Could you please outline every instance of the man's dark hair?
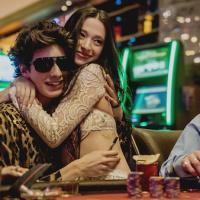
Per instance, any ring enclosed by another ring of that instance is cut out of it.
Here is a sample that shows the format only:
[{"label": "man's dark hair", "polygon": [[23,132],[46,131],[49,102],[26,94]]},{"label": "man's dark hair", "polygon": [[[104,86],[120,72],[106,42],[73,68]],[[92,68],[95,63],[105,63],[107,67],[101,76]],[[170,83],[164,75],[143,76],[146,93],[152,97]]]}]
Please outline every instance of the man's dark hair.
[{"label": "man's dark hair", "polygon": [[32,61],[32,57],[34,52],[39,49],[44,48],[50,45],[56,44],[62,47],[65,53],[69,58],[72,62],[73,57],[71,56],[73,44],[72,46],[72,41],[69,37],[69,35],[64,28],[52,21],[43,21],[24,27],[19,33],[17,37],[14,45],[10,50],[8,54],[15,68],[15,77],[17,77],[21,75],[19,65],[24,64],[28,69],[30,66],[30,62]]}]

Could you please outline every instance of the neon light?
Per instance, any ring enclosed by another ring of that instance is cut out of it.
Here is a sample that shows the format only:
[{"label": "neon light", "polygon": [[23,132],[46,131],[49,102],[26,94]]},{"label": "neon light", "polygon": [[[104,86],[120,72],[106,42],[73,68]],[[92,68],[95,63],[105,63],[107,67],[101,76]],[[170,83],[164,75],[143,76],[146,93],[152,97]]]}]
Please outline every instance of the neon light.
[{"label": "neon light", "polygon": [[130,51],[127,47],[124,51],[123,55],[122,64],[124,72],[126,72],[126,70],[128,59],[129,51]]},{"label": "neon light", "polygon": [[128,58],[130,50],[127,48],[126,48],[123,53],[122,60],[122,68],[121,72],[122,72],[119,78],[120,78],[120,83],[122,88],[124,92],[124,96],[122,101],[121,102],[122,109],[123,109],[126,114],[126,108],[125,104],[127,97],[128,93],[127,95],[127,76],[126,71],[128,60]]},{"label": "neon light", "polygon": [[156,77],[160,76],[164,76],[168,74],[168,70],[167,69],[162,71],[152,72],[144,72],[146,73],[136,74],[135,71],[137,70],[133,69],[133,75],[135,75],[134,79],[137,80],[141,79],[141,78]]},{"label": "neon light", "polygon": [[173,41],[171,45],[171,49],[169,65],[168,77],[167,84],[167,101],[166,118],[166,122],[169,126],[173,124],[174,120],[174,114],[173,110],[174,100],[173,95],[174,97],[174,89],[175,85],[174,85],[175,67],[175,58],[177,46],[177,41]]},{"label": "neon light", "polygon": [[121,85],[124,90],[125,90],[126,86],[127,88],[126,83],[127,85],[126,76],[126,71],[128,60],[128,58],[130,50],[127,48],[124,50],[122,61],[122,68],[123,66],[122,73],[122,77],[120,77]]},{"label": "neon light", "polygon": [[148,124],[148,122],[141,122],[140,125],[142,127],[146,127]]}]

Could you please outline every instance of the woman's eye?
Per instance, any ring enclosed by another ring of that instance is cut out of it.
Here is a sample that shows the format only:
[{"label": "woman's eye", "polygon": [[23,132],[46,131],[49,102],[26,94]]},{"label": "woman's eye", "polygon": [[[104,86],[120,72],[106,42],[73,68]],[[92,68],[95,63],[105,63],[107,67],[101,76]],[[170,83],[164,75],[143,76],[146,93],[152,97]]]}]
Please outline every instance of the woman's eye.
[{"label": "woman's eye", "polygon": [[81,32],[80,33],[80,36],[78,37],[83,38],[85,37],[85,33]]},{"label": "woman's eye", "polygon": [[95,44],[99,46],[101,46],[103,43],[103,41],[101,40],[95,40]]}]

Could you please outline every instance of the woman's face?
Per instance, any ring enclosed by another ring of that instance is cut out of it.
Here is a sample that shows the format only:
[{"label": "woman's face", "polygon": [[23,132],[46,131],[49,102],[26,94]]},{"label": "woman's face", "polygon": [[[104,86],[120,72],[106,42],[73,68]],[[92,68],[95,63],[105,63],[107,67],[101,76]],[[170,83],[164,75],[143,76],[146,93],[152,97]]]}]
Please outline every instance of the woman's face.
[{"label": "woman's face", "polygon": [[106,31],[104,26],[102,22],[95,18],[89,17],[91,18],[87,18],[83,24],[78,40],[78,41],[75,53],[75,63],[79,66],[81,66],[85,64],[90,63],[97,60],[100,56],[102,52],[106,35]]}]

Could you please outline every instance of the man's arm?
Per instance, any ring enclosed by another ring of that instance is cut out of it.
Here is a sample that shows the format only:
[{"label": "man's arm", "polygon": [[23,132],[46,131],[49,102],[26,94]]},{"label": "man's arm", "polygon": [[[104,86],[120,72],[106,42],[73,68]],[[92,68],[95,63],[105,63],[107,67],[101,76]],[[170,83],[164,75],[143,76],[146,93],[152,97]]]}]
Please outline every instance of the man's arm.
[{"label": "man's arm", "polygon": [[177,175],[181,177],[183,177],[192,176],[191,172],[187,170],[184,166],[184,160],[188,155],[192,154],[196,151],[200,150],[200,115],[198,115],[188,124],[177,141],[168,158],[162,165],[161,167],[160,174],[162,176],[172,176]]}]

